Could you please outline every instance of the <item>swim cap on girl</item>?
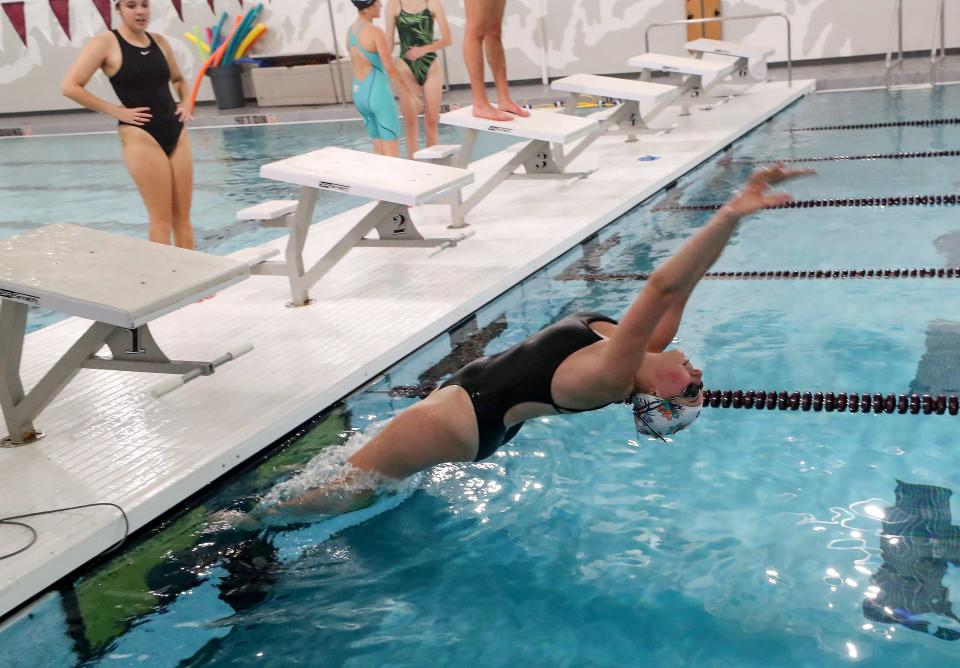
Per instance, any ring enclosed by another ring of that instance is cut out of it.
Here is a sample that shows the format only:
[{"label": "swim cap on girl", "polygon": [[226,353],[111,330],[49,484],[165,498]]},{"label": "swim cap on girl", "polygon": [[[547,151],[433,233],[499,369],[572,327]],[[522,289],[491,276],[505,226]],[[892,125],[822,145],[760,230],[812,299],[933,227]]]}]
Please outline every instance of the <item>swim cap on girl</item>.
[{"label": "swim cap on girl", "polygon": [[702,409],[703,405],[691,406],[671,401],[649,394],[635,393],[631,399],[636,427],[638,432],[666,440],[665,436],[674,434],[686,428],[698,417]]}]

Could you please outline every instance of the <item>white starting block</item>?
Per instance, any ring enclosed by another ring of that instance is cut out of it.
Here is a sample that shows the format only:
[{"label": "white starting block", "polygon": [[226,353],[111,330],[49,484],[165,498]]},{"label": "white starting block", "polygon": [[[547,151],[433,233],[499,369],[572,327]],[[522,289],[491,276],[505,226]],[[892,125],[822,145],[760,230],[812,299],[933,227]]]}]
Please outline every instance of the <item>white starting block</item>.
[{"label": "white starting block", "polygon": [[652,72],[664,72],[681,74],[686,76],[677,96],[681,99],[682,115],[689,115],[689,108],[702,96],[728,76],[734,72],[736,61],[726,60],[722,62],[697,58],[682,57],[653,53],[648,53],[630,58],[628,62],[630,66],[642,69],[641,79],[648,82]]},{"label": "white starting block", "polygon": [[[358,246],[397,247],[431,247],[456,245],[465,235],[448,238],[424,238],[415,227],[408,207],[433,202],[474,181],[472,173],[455,167],[418,162],[336,147],[326,148],[263,165],[260,176],[301,186],[300,200],[269,202],[243,210],[237,218],[261,220],[268,225],[289,227],[290,233],[284,261],[264,261],[251,267],[251,274],[287,276],[290,282],[293,307],[309,304],[309,289],[353,248]],[[305,269],[303,251],[320,189],[378,200],[377,205],[357,223],[309,269]],[[370,239],[365,235],[375,230],[380,238]]]},{"label": "white starting block", "polygon": [[749,46],[732,42],[703,38],[686,43],[686,49],[700,55],[711,54],[729,57],[734,59],[734,71],[732,76],[741,79],[751,79],[755,81],[765,81],[767,77],[767,62],[775,53],[774,49]]},{"label": "white starting block", "polygon": [[456,156],[461,150],[462,146],[458,144],[448,145],[439,144],[418,150],[414,155],[414,159],[417,160],[451,166]]},{"label": "white starting block", "polygon": [[[54,224],[0,242],[0,398],[0,403],[9,433],[6,445],[22,445],[42,436],[32,422],[82,368],[188,375],[210,375],[226,358],[209,361],[184,361],[167,359],[151,335],[147,322],[211,295],[250,276],[249,267],[238,261],[68,224]],[[95,321],[27,394],[23,391],[20,370],[28,309],[30,305]],[[100,357],[95,354],[106,345],[113,357]]]},{"label": "white starting block", "polygon": [[627,142],[637,141],[637,133],[650,132],[649,121],[675,100],[680,94],[680,89],[675,86],[613,77],[588,74],[576,74],[553,81],[552,89],[571,94],[566,110],[571,114],[575,111],[579,97],[584,95],[605,97],[622,100],[612,111],[603,111],[591,117],[599,121],[599,125],[590,136],[582,140],[567,156],[570,161],[589,146],[596,138],[616,127],[618,133],[627,135]]},{"label": "white starting block", "polygon": [[[527,141],[514,157],[475,190],[464,201],[461,188],[445,197],[446,202],[451,204],[453,221],[452,228],[464,227],[466,214],[483,200],[493,189],[506,179],[554,179],[585,178],[591,172],[567,172],[566,168],[572,159],[564,155],[563,146],[589,135],[598,127],[597,120],[541,110],[530,110],[530,117],[515,116],[511,121],[501,122],[475,117],[471,105],[440,115],[440,122],[466,130],[466,138],[459,151],[451,156],[451,164],[464,169],[468,165],[480,132],[490,132]],[[516,173],[521,166],[523,173]]]}]

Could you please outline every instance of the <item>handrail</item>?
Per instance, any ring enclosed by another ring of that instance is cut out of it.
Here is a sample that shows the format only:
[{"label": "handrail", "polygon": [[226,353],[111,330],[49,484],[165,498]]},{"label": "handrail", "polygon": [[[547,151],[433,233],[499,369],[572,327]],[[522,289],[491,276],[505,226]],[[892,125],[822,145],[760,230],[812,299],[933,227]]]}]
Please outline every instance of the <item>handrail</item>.
[{"label": "handrail", "polygon": [[[933,35],[933,43],[931,49],[930,81],[932,85],[936,85],[936,75],[938,66],[946,61],[945,18],[945,0],[938,0],[938,10],[935,14],[935,21]],[[937,35],[939,31],[939,56],[937,53]]]},{"label": "handrail", "polygon": [[[885,86],[889,89],[892,85],[892,71],[898,69],[903,73],[904,61],[903,36],[903,0],[896,0],[891,35],[885,60]],[[945,0],[937,0],[934,18],[933,36],[930,57],[930,85],[937,85],[937,68],[946,61],[946,44],[945,33],[946,17]],[[893,60],[893,34],[896,30],[897,36],[897,59]]]},{"label": "handrail", "polygon": [[[888,49],[885,60],[885,87],[889,89],[892,84],[892,70],[899,69],[902,73],[904,64],[903,37],[903,0],[896,0],[894,11],[894,22],[891,26],[891,33],[888,43]],[[895,28],[898,36],[898,56],[896,62],[893,62],[893,35]]]},{"label": "handrail", "polygon": [[783,18],[786,23],[787,34],[788,78],[788,86],[792,87],[792,36],[791,23],[789,18],[785,13],[779,12],[772,12],[743,15],[715,17],[711,17],[699,19],[688,19],[659,23],[655,23],[648,26],[645,32],[645,51],[649,53],[649,39],[650,31],[654,28],[669,26],[680,25],[700,24],[714,22],[723,22],[733,20],[779,17]]}]

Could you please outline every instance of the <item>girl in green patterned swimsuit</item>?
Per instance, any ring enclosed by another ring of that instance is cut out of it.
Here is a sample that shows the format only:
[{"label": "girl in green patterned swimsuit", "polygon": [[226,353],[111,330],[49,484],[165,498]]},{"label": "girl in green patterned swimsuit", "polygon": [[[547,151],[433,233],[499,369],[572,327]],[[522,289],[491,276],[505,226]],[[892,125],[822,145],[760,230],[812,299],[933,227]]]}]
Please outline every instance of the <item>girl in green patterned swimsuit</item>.
[{"label": "girl in green patterned swimsuit", "polygon": [[[396,27],[400,44],[400,57],[395,64],[405,84],[404,88],[422,92],[423,96],[426,137],[426,147],[439,143],[438,129],[443,79],[442,61],[438,56],[438,52],[453,42],[441,0],[389,0],[387,8],[387,21],[386,32],[388,39],[392,39]],[[410,159],[419,147],[419,130],[417,114],[417,99],[401,89],[399,97],[406,128],[407,153]],[[434,21],[439,25],[441,37],[434,41]]]}]

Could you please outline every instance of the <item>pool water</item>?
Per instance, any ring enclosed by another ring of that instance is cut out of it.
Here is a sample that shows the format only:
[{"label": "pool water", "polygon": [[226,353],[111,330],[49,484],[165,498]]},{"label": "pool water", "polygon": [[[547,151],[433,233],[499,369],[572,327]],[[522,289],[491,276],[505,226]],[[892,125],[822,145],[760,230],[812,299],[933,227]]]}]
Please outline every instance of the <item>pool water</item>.
[{"label": "pool water", "polygon": [[[215,511],[247,508],[336,446],[357,438],[413,401],[387,395],[389,387],[436,382],[480,352],[497,353],[572,311],[593,310],[621,316],[641,287],[640,282],[564,280],[577,272],[651,271],[709,218],[706,213],[656,211],[660,204],[721,202],[759,160],[960,148],[960,127],[890,128],[849,132],[790,132],[791,127],[944,116],[960,102],[960,86],[933,90],[816,94],[796,104],[604,230],[597,241],[603,252],[572,251],[477,312],[474,336],[458,347],[444,336],[410,356],[156,530],[129,542],[123,552],[65,585],[0,632],[8,665],[166,666],[287,665],[374,666],[468,665],[487,666],[698,666],[949,665],[960,660],[960,645],[931,634],[960,631],[960,622],[949,617],[951,591],[959,591],[960,542],[950,516],[949,491],[959,485],[955,417],[879,415],[706,409],[696,424],[667,443],[637,437],[629,410],[617,404],[593,413],[537,419],[487,462],[438,466],[397,507],[334,533],[324,518],[260,534],[219,528],[208,519]],[[703,281],[688,305],[678,344],[699,365],[710,388],[816,391],[956,393],[960,387],[960,309],[952,280]],[[714,270],[907,268],[956,266],[960,251],[955,209],[950,207],[875,207],[766,211],[743,222]],[[960,192],[956,158],[821,163],[818,175],[790,185],[797,199]],[[270,137],[240,141],[232,155],[283,156]],[[250,169],[231,186],[246,193],[256,169],[232,160],[210,169]],[[891,608],[887,622],[864,615],[864,601]],[[897,546],[881,551],[881,533],[911,534]]]}]

